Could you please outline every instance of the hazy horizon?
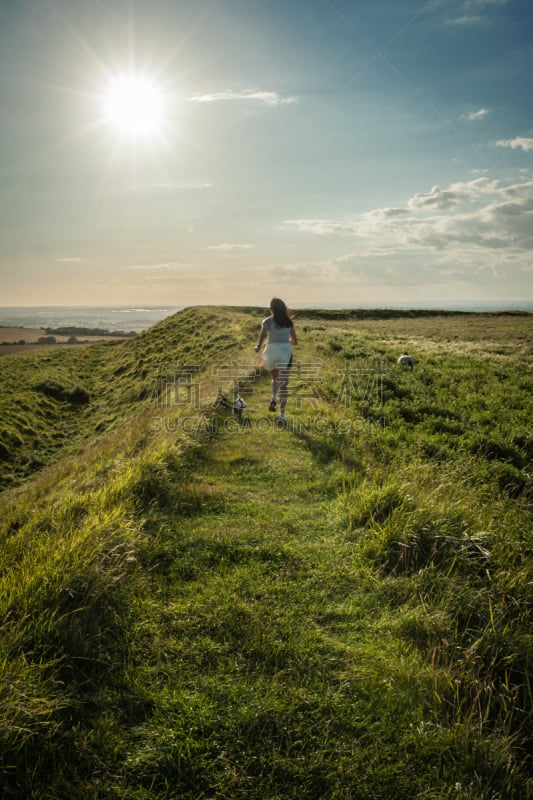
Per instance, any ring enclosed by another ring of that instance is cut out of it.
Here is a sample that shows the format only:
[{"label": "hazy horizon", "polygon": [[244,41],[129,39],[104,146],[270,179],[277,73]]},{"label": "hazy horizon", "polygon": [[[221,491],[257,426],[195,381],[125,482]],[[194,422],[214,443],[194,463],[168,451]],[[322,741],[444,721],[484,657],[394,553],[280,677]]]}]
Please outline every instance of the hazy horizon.
[{"label": "hazy horizon", "polygon": [[[442,300],[432,301],[420,300],[409,304],[404,302],[376,303],[344,303],[340,301],[336,301],[308,306],[304,302],[294,301],[289,307],[296,308],[311,307],[321,309],[346,309],[369,308],[383,309],[395,307],[401,308],[442,309],[464,306],[473,307],[522,307],[526,310],[533,308],[533,300],[489,300],[473,299],[464,301],[458,300]],[[145,304],[145,306],[128,303],[122,303],[63,304],[48,304],[44,305],[26,304],[20,304],[0,305],[0,310],[19,309],[120,309],[144,310],[163,309],[169,306],[180,310],[189,307],[215,306],[226,307],[267,307],[269,303],[248,303],[216,302],[206,302],[190,303],[177,306],[170,304]]]},{"label": "hazy horizon", "polygon": [[357,308],[533,305],[533,138],[529,76],[533,70],[533,10],[527,0],[378,0],[372,4],[359,0],[225,0],[224,4],[201,0],[154,0],[150,5],[121,0],[109,6],[62,0],[51,5],[22,0],[15,4],[0,3],[0,108],[1,307],[264,305],[276,294],[292,306]]}]

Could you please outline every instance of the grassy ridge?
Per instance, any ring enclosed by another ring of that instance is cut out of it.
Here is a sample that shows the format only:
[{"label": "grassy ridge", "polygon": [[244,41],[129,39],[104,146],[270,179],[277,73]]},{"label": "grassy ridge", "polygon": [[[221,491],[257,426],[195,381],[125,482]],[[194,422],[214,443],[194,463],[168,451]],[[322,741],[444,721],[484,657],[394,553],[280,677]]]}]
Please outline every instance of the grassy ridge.
[{"label": "grassy ridge", "polygon": [[90,345],[70,350],[49,350],[19,354],[0,360],[0,380],[3,386],[0,401],[0,488],[5,488],[31,475],[36,469],[53,462],[62,454],[85,445],[88,439],[124,422],[148,404],[156,386],[158,376],[164,365],[193,364],[203,368],[213,358],[220,358],[241,342],[250,324],[250,317],[242,316],[241,322],[235,322],[231,313],[212,308],[197,312],[189,310],[169,320],[164,320],[131,341]]},{"label": "grassy ridge", "polygon": [[[376,332],[374,322],[299,318],[299,361],[321,369],[293,369],[289,428],[280,431],[264,411],[269,394],[267,376],[249,382],[250,424],[240,425],[209,405],[220,386],[211,368],[249,360],[258,318],[224,309],[190,309],[127,343],[86,352],[87,362],[78,362],[75,383],[64,363],[54,364],[54,379],[68,399],[46,397],[60,416],[47,415],[50,435],[71,414],[77,452],[48,451],[56,465],[2,495],[0,688],[2,776],[5,797],[184,798],[525,798],[533,791],[525,747],[531,734],[531,693],[528,677],[531,649],[530,589],[531,493],[530,385],[525,349],[529,319],[513,320],[513,340],[507,326],[490,325],[490,337],[481,336],[482,318],[457,324],[445,349],[450,320],[415,321],[415,331],[399,319]],[[199,365],[203,408],[153,403],[153,368],[178,361]],[[12,376],[13,390],[23,395],[44,379],[40,361]],[[414,373],[400,372],[394,361],[403,348],[416,356]],[[77,405],[69,400],[77,385],[90,399]]]}]

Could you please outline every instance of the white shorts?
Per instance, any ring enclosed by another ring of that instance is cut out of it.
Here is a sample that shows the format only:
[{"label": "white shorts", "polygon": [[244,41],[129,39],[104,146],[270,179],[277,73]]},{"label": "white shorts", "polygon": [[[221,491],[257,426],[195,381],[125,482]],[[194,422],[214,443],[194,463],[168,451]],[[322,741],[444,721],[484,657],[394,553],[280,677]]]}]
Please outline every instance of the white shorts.
[{"label": "white shorts", "polygon": [[288,367],[290,363],[292,353],[292,349],[290,343],[269,343],[266,346],[262,354],[262,363],[267,370],[271,370],[275,368],[284,369]]}]

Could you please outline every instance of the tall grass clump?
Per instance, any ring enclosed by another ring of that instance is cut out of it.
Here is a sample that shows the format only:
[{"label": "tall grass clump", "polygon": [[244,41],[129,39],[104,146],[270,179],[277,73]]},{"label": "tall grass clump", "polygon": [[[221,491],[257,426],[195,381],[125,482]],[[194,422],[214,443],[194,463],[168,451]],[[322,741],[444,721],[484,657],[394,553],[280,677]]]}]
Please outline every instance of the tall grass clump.
[{"label": "tall grass clump", "polygon": [[477,485],[475,461],[469,475],[464,462],[460,465],[407,465],[379,487],[366,482],[346,492],[341,501],[342,515],[347,527],[346,537],[355,546],[358,557],[371,561],[384,579],[385,597],[394,609],[394,630],[420,650],[436,669],[434,718],[453,727],[471,729],[484,739],[514,744],[507,756],[518,772],[527,762],[527,744],[532,734],[532,697],[530,675],[532,646],[529,536],[530,517],[526,504],[511,505],[507,497],[494,498],[489,508],[486,504],[487,487]]},{"label": "tall grass clump", "polygon": [[[102,439],[89,450],[84,471],[74,456],[59,474],[44,473],[28,494],[18,489],[4,495],[6,512],[2,535],[0,594],[1,601],[0,690],[3,723],[0,731],[3,759],[0,779],[7,797],[30,797],[54,764],[58,774],[53,779],[71,785],[77,769],[88,770],[92,762],[83,756],[84,742],[94,724],[93,735],[106,742],[114,727],[136,710],[138,692],[130,687],[128,667],[138,606],[148,588],[143,568],[154,532],[151,513],[179,491],[184,466],[200,444],[198,435],[146,437],[151,417],[144,415],[140,423]],[[29,509],[25,502],[29,495],[32,505]]]}]

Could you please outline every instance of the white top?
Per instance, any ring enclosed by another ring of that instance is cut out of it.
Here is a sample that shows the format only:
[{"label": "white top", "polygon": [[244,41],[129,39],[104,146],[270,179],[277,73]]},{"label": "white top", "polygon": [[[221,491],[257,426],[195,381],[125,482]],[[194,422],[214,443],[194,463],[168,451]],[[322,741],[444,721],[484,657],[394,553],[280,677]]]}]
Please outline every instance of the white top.
[{"label": "white top", "polygon": [[268,342],[270,343],[289,344],[292,327],[279,327],[275,321],[273,315],[263,320],[261,329],[260,338],[264,338],[268,335]]}]

